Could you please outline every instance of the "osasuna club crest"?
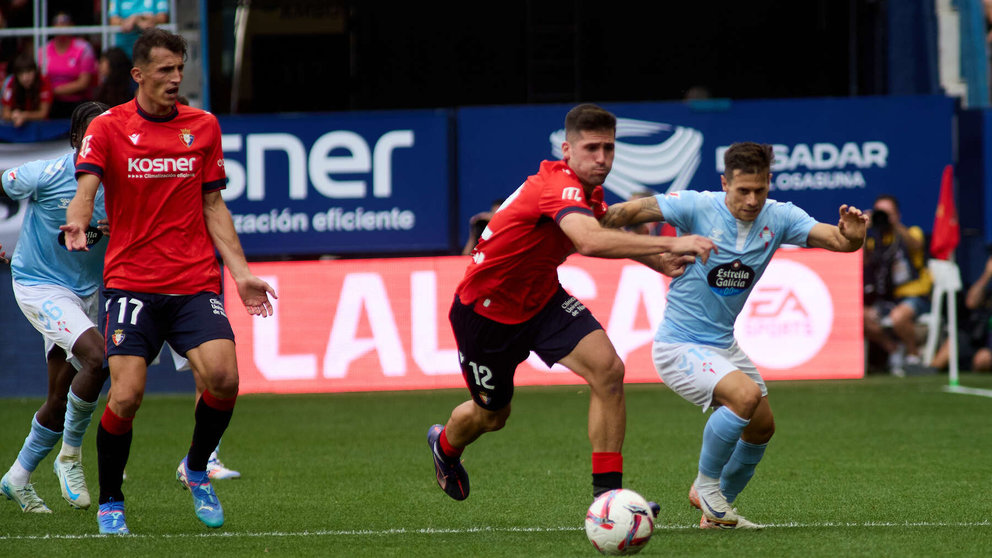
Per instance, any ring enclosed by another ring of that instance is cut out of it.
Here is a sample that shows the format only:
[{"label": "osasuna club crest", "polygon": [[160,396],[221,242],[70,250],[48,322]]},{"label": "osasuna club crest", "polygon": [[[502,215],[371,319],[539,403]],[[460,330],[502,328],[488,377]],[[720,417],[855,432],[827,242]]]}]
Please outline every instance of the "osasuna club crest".
[{"label": "osasuna club crest", "polygon": [[115,329],[111,339],[117,347],[124,341],[125,335],[122,329]]},{"label": "osasuna club crest", "polygon": [[180,139],[186,147],[190,147],[194,141],[194,135],[192,134],[190,129],[181,129],[179,135]]}]

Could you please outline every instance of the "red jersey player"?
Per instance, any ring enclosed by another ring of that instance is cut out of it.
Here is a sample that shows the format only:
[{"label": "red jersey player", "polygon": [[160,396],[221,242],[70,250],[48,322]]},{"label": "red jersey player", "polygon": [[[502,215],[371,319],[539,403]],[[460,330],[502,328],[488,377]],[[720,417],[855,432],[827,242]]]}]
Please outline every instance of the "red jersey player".
[{"label": "red jersey player", "polygon": [[96,118],[86,131],[77,162],[78,191],[67,209],[66,247],[71,250],[86,250],[85,227],[92,213],[94,196],[102,179],[112,231],[106,257],[104,275],[106,306],[105,335],[111,378],[110,396],[98,429],[97,442],[100,489],[98,521],[101,533],[127,534],[121,482],[130,447],[133,420],[143,396],[148,363],[153,360],[166,340],[189,360],[206,389],[196,407],[192,443],[177,472],[177,479],[192,492],[196,516],[209,527],[219,527],[225,521],[222,509],[206,473],[207,460],[230,421],[239,388],[233,334],[220,295],[220,274],[213,249],[219,252],[250,315],[268,316],[273,310],[267,294],[275,295],[273,288],[250,272],[229,213],[219,193],[225,181],[219,124],[212,114],[177,103],[187,47],[183,37],[160,29],[150,29],[135,43],[132,76],[139,86],[134,101],[117,106]]},{"label": "red jersey player", "polygon": [[597,220],[605,211],[602,184],[611,169],[614,156],[616,117],[598,106],[586,104],[574,108],[566,115],[562,161],[547,161],[496,211],[474,251],[465,276],[457,288],[449,316],[457,344],[462,371],[472,398],[455,408],[445,426],[434,424],[427,432],[439,486],[451,497],[460,501],[469,495],[469,479],[459,459],[463,449],[484,433],[502,428],[509,417],[515,367],[533,351],[547,364],[561,363],[590,384],[589,436],[592,447],[593,496],[622,486],[622,446],[626,422],[623,386],[624,365],[601,326],[581,302],[567,293],[558,282],[557,267],[573,252],[604,258],[632,258],[672,275],[680,275],[689,259],[675,255],[699,256],[704,262],[715,245],[701,236],[667,237],[645,236],[602,227]]}]

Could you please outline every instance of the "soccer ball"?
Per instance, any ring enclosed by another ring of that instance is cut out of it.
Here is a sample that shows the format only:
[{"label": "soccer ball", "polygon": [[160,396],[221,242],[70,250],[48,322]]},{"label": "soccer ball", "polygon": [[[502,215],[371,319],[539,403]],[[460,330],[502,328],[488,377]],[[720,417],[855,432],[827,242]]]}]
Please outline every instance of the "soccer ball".
[{"label": "soccer ball", "polygon": [[592,544],[600,553],[608,555],[628,555],[637,553],[648,543],[653,532],[655,518],[646,500],[636,492],[628,489],[615,489],[600,495],[589,508],[586,515],[585,526],[587,537]]}]

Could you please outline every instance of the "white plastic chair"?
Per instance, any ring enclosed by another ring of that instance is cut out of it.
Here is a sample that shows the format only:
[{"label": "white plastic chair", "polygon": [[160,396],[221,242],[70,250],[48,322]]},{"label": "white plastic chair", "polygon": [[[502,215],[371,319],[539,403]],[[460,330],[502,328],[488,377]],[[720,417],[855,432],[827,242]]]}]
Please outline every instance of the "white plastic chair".
[{"label": "white plastic chair", "polygon": [[957,381],[958,373],[957,316],[956,301],[956,293],[962,289],[962,284],[959,267],[952,261],[932,259],[927,264],[932,277],[933,283],[930,319],[925,347],[923,360],[927,365],[931,365],[936,352],[941,323],[942,298],[946,295],[948,314],[949,366],[949,379],[953,382]]}]

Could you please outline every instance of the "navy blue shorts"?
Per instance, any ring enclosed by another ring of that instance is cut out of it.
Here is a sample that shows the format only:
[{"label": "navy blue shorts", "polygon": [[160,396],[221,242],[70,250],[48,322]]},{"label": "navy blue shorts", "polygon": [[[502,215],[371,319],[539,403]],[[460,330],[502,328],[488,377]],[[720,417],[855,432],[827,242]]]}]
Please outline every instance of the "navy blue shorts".
[{"label": "navy blue shorts", "polygon": [[571,353],[579,342],[590,333],[603,327],[585,306],[560,287],[549,301],[534,317],[520,324],[505,324],[480,316],[468,305],[464,305],[456,294],[449,315],[458,349],[461,369],[474,401],[485,409],[498,410],[509,404],[513,395],[513,379],[516,368],[533,350],[549,367]]},{"label": "navy blue shorts", "polygon": [[234,334],[224,309],[222,297],[214,293],[204,292],[192,295],[167,295],[143,293],[106,288],[103,293],[107,301],[101,318],[104,328],[107,357],[118,355],[143,356],[148,364],[157,356],[166,340],[181,355],[207,341],[218,339],[234,339]]}]

